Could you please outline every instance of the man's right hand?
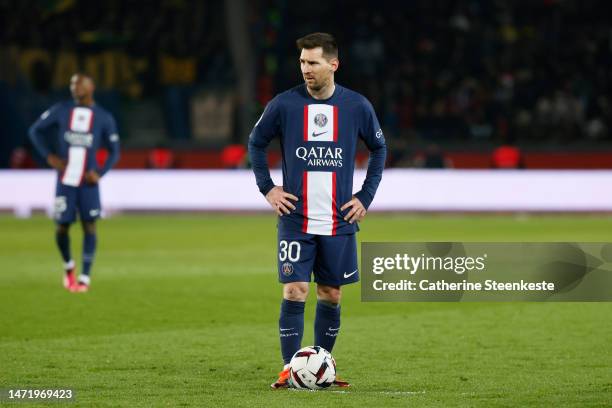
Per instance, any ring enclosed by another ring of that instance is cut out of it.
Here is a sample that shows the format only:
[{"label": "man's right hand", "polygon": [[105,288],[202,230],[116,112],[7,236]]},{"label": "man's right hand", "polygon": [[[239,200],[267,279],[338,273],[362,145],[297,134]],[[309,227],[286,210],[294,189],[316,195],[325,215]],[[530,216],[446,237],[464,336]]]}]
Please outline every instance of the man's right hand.
[{"label": "man's right hand", "polygon": [[66,165],[66,161],[62,159],[58,156],[54,154],[49,154],[47,157],[47,163],[53,168],[57,170],[62,171],[65,169]]},{"label": "man's right hand", "polygon": [[297,208],[288,200],[298,201],[297,197],[289,193],[285,192],[281,186],[275,186],[265,196],[267,200],[274,209],[279,216],[290,213],[290,210],[294,210]]}]

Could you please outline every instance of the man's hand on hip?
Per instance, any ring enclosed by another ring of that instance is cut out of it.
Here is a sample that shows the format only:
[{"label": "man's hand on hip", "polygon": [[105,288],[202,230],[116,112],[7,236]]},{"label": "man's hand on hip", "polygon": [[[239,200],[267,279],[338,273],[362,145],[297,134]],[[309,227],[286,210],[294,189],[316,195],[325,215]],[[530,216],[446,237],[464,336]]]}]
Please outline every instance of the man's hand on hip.
[{"label": "man's hand on hip", "polygon": [[85,173],[85,179],[86,183],[90,185],[94,185],[98,184],[100,177],[100,175],[94,170],[89,170],[89,171]]},{"label": "man's hand on hip", "polygon": [[282,186],[275,186],[265,196],[267,200],[279,216],[281,216],[284,214],[289,214],[291,210],[295,210],[297,208],[288,200],[298,201],[297,197],[291,194],[284,191]]},{"label": "man's hand on hip", "polygon": [[351,224],[356,221],[358,222],[362,220],[366,215],[367,211],[361,202],[357,197],[353,196],[352,199],[341,207],[341,212],[348,208],[352,208],[343,219]]},{"label": "man's hand on hip", "polygon": [[62,159],[58,156],[54,154],[49,154],[47,157],[47,163],[53,168],[59,171],[61,171],[65,170],[66,164],[65,160]]}]

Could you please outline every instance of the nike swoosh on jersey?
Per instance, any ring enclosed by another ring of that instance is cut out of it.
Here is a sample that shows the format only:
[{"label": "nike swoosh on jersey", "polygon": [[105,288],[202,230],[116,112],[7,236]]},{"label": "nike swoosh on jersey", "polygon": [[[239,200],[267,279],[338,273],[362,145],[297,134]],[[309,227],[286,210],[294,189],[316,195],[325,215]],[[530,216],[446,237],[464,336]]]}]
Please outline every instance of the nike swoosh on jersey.
[{"label": "nike swoosh on jersey", "polygon": [[295,328],[280,328],[280,331],[285,331],[292,330]]},{"label": "nike swoosh on jersey", "polygon": [[344,276],[345,280],[346,279],[350,277],[356,273],[357,273],[358,270],[357,269],[350,273],[346,273],[346,271],[343,276]]},{"label": "nike swoosh on jersey", "polygon": [[312,135],[312,137],[317,137],[322,135],[328,132],[326,131],[318,133],[313,132]]},{"label": "nike swoosh on jersey", "polygon": [[337,331],[340,329],[338,328],[334,328],[328,327],[328,331]]}]

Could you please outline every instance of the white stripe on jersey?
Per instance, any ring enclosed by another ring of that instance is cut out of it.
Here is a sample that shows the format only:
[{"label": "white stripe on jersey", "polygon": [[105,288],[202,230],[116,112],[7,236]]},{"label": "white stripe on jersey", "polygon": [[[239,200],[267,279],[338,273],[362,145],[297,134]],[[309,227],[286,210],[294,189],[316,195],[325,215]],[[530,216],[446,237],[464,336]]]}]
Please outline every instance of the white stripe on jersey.
[{"label": "white stripe on jersey", "polygon": [[[82,180],[85,171],[87,156],[87,149],[82,146],[70,146],[68,153],[68,161],[62,179],[63,184],[71,186],[79,186]],[[93,120],[93,112],[90,108],[82,107],[74,107],[71,112],[69,122],[69,128],[71,132],[87,133],[91,131]]]},{"label": "white stripe on jersey", "polygon": [[319,104],[310,104],[305,107],[307,110],[307,115],[304,115],[308,125],[305,128],[306,133],[304,140],[308,141],[327,142],[334,142],[338,138],[334,139],[335,133],[337,129],[335,125],[335,108],[333,105]]},{"label": "white stripe on jersey", "polygon": [[333,199],[334,197],[333,172],[312,172],[308,171],[306,179],[307,207],[307,227],[305,232],[318,235],[333,235],[334,231],[334,207]]},{"label": "white stripe on jersey", "polygon": [[90,108],[82,107],[76,107],[72,109],[69,126],[70,130],[74,132],[79,132],[86,133],[90,131],[93,117],[93,112]]},{"label": "white stripe on jersey", "polygon": [[62,178],[62,183],[66,185],[76,187],[80,185],[85,169],[87,152],[86,148],[81,146],[70,146],[68,154],[68,162]]}]

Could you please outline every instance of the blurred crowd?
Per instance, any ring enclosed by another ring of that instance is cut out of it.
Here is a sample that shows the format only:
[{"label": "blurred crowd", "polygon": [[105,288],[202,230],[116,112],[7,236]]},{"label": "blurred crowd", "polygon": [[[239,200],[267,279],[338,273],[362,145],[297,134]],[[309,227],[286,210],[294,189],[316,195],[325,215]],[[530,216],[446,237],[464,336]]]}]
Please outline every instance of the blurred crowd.
[{"label": "blurred crowd", "polygon": [[144,111],[152,123],[159,122],[167,139],[191,140],[190,99],[199,86],[230,88],[234,81],[226,38],[223,1],[108,1],[97,2],[68,0],[38,0],[8,1],[0,1],[0,98],[0,122],[8,136],[25,144],[27,128],[48,106],[61,99],[69,98],[68,81],[73,72],[84,71],[96,80],[96,100],[113,114],[117,120],[123,137],[128,137],[130,106],[151,100],[155,108]]},{"label": "blurred crowd", "polygon": [[[276,91],[290,85],[295,79],[286,74],[295,64],[292,44],[287,44],[286,38],[294,38],[305,32],[322,29],[319,22],[329,20],[324,28],[337,34],[340,50],[341,66],[337,81],[365,93],[374,104],[388,133],[408,142],[416,141],[441,143],[473,141],[512,142],[565,145],[586,140],[610,140],[612,129],[612,28],[605,1],[553,0],[509,1],[478,0],[425,0],[404,2],[365,2],[343,1],[287,6],[278,8],[285,19],[279,26],[280,36],[275,40],[289,46],[280,53],[289,56],[278,70]],[[309,18],[314,7],[321,17],[315,21]],[[274,32],[275,24],[269,24],[269,30]]]},{"label": "blurred crowd", "polygon": [[[254,119],[274,94],[301,82],[294,39],[312,31],[327,31],[337,35],[341,64],[336,81],[365,94],[374,104],[399,164],[406,162],[414,146],[472,146],[517,143],[524,146],[579,146],[586,143],[602,146],[612,137],[612,34],[606,1],[554,0],[417,0],[405,2],[334,1],[314,0],[305,3],[282,0],[258,0],[247,3],[248,13],[246,22],[257,71],[252,110]],[[87,2],[74,0],[0,1],[0,116],[0,120],[8,134],[25,136],[27,125],[55,99],[68,96],[66,86],[70,73],[80,68],[93,74],[98,83],[97,99],[116,115],[121,125],[125,106],[131,101],[156,100],[164,117],[165,134],[168,139],[192,140],[191,99],[196,89],[201,86],[232,90],[237,76],[227,38],[231,8],[221,0],[201,1],[176,0],[144,2],[119,1]],[[234,135],[233,142],[246,140],[247,135]]]},{"label": "blurred crowd", "polygon": [[222,1],[173,1],[131,2],[117,1],[92,2],[71,0],[25,1],[0,1],[0,37],[4,56],[16,72],[7,72],[9,67],[3,67],[3,79],[15,82],[23,78],[37,93],[64,88],[67,82],[66,74],[81,68],[97,78],[98,88],[116,90],[136,99],[156,94],[164,85],[190,85],[195,83],[210,82],[227,84],[232,81],[228,49],[225,39],[224,7]]}]

